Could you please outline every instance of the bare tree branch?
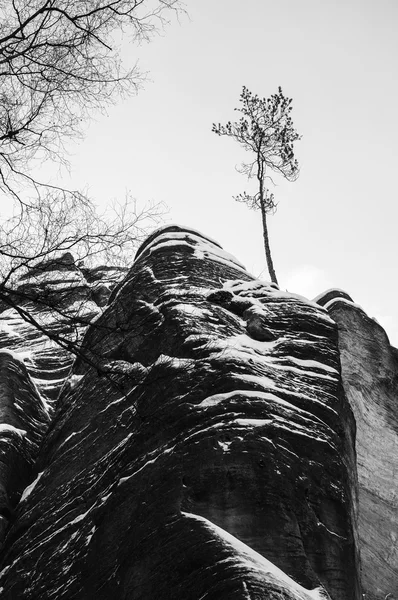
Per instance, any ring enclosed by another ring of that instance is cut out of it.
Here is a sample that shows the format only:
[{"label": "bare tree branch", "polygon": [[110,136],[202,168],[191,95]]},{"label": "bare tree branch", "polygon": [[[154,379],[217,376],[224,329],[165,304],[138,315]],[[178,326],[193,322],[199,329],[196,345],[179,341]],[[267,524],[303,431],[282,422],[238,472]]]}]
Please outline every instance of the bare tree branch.
[{"label": "bare tree branch", "polygon": [[83,123],[92,116],[93,111],[100,111],[126,94],[135,93],[142,83],[143,75],[135,64],[126,68],[122,66],[117,41],[118,34],[128,33],[135,43],[150,39],[159,27],[163,26],[169,13],[181,10],[180,0],[74,0],[15,0],[0,5],[0,190],[8,194],[12,189],[17,199],[22,197],[16,186],[30,171],[34,161],[51,160],[66,162],[64,144],[67,139],[81,137]]},{"label": "bare tree branch", "polygon": [[[179,0],[41,0],[11,0],[0,3],[0,193],[13,201],[12,217],[0,220],[0,300],[13,307],[25,320],[46,334],[46,326],[39,323],[29,307],[29,301],[54,311],[60,318],[70,319],[72,326],[81,326],[78,309],[73,315],[63,311],[62,300],[50,295],[34,298],[17,281],[35,271],[37,264],[69,252],[88,266],[99,262],[116,265],[129,263],[134,250],[153,227],[158,225],[166,209],[161,202],[140,207],[130,195],[123,202],[110,207],[102,214],[85,194],[46,183],[37,177],[34,169],[44,161],[52,161],[60,165],[68,165],[66,146],[68,140],[83,137],[83,123],[123,96],[137,92],[144,77],[135,63],[125,66],[121,62],[118,40],[126,33],[135,44],[148,40],[167,23],[167,19],[183,9]],[[65,348],[71,349],[71,340],[64,340],[49,329],[47,335]],[[20,306],[16,299],[27,304],[28,308]]]}]

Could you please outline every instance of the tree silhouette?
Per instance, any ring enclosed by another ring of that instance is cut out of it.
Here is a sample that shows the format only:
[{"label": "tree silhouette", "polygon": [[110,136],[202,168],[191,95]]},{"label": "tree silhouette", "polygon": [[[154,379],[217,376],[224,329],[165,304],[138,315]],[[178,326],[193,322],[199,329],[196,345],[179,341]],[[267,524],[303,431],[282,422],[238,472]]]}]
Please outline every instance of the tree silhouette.
[{"label": "tree silhouette", "polygon": [[235,197],[237,201],[243,202],[252,209],[261,211],[264,245],[268,269],[272,281],[278,283],[271,255],[267,222],[267,214],[272,213],[276,210],[274,194],[270,192],[266,185],[267,180],[273,182],[269,172],[279,174],[290,182],[296,180],[299,174],[299,166],[294,154],[294,142],[301,138],[295,129],[290,114],[292,110],[292,99],[285,97],[280,86],[277,93],[266,99],[253,94],[244,85],[240,97],[241,107],[234,109],[242,115],[239,121],[233,122],[229,121],[226,125],[213,124],[212,131],[218,135],[231,137],[235,140],[246,150],[254,154],[252,162],[240,164],[238,171],[246,175],[249,179],[256,178],[258,183],[258,190],[253,196],[245,192]]}]

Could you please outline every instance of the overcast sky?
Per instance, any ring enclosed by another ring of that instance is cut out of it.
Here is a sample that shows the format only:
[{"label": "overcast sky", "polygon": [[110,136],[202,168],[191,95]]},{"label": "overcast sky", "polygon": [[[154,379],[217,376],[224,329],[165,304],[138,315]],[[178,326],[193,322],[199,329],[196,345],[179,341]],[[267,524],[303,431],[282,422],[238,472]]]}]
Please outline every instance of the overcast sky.
[{"label": "overcast sky", "polygon": [[233,201],[231,196],[253,188],[234,168],[245,156],[234,141],[211,133],[212,123],[232,120],[243,84],[258,95],[268,97],[281,86],[285,94],[293,99],[293,121],[302,138],[295,148],[301,168],[300,178],[293,184],[276,179],[275,197],[279,204],[277,213],[270,218],[269,227],[274,263],[281,287],[311,297],[330,287],[343,288],[371,315],[384,325],[393,344],[398,345],[397,217],[398,61],[398,0],[188,0],[186,6],[189,16],[173,22],[159,38],[139,47],[124,42],[124,56],[130,63],[138,58],[142,69],[150,72],[150,80],[139,95],[120,103],[90,126],[85,141],[72,149],[72,180],[75,187],[88,187],[91,196],[101,203],[124,196],[127,189],[141,202],[152,200],[166,202],[170,208],[169,220],[193,227],[218,240],[226,250],[237,256],[253,274],[268,279],[263,248],[260,215]]}]

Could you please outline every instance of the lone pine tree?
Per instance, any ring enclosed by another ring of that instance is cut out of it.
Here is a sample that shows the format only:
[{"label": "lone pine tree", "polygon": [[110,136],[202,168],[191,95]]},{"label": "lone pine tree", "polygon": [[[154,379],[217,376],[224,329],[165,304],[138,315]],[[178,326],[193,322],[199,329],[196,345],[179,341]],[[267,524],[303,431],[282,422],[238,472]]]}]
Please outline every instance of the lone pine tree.
[{"label": "lone pine tree", "polygon": [[241,107],[234,109],[242,115],[239,121],[233,122],[229,121],[226,125],[213,124],[212,131],[221,136],[227,136],[233,138],[246,150],[254,154],[253,161],[241,164],[237,169],[250,179],[257,178],[258,190],[253,196],[245,192],[235,197],[237,201],[244,202],[252,209],[261,211],[264,245],[268,269],[272,281],[278,283],[271,255],[267,222],[267,214],[272,213],[276,210],[274,194],[270,192],[266,184],[267,180],[273,183],[270,172],[279,174],[289,181],[295,181],[299,174],[299,166],[294,154],[294,142],[301,138],[295,129],[290,114],[292,110],[292,99],[285,97],[280,86],[277,93],[266,99],[253,94],[247,87],[243,86],[240,98]]}]

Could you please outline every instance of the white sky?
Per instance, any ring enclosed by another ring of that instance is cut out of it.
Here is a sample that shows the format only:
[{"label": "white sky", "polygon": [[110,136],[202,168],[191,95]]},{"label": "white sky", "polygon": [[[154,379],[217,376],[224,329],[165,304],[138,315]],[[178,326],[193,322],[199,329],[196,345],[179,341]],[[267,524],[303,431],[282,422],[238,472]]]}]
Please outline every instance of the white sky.
[{"label": "white sky", "polygon": [[253,188],[234,168],[245,157],[236,142],[211,133],[212,123],[233,120],[243,84],[256,94],[268,97],[281,86],[286,95],[293,98],[293,122],[303,138],[295,147],[302,175],[294,184],[276,180],[275,198],[279,201],[278,212],[268,220],[275,268],[282,288],[311,297],[332,286],[344,289],[387,329],[391,342],[398,346],[397,218],[398,58],[398,1],[390,0],[186,0],[188,16],[166,28],[165,34],[140,47],[125,43],[124,56],[131,62],[139,59],[142,69],[150,71],[150,80],[138,96],[120,103],[90,126],[85,141],[72,149],[72,180],[74,187],[88,187],[90,195],[101,203],[124,196],[127,189],[140,201],[164,201],[170,206],[170,221],[191,226],[218,240],[226,250],[234,254],[254,274],[268,278],[263,250],[260,215],[233,201],[231,196]]}]

